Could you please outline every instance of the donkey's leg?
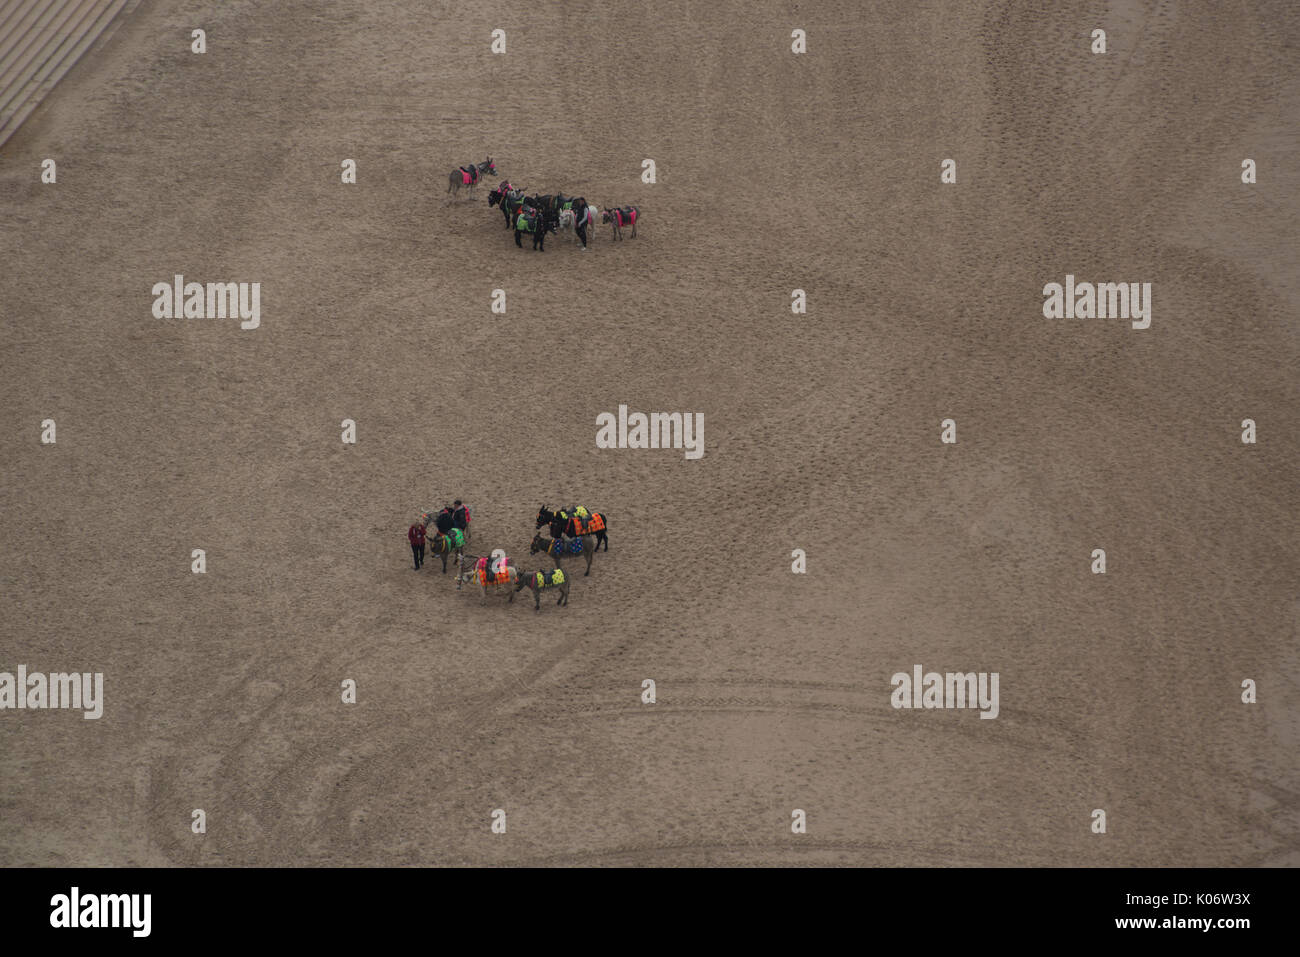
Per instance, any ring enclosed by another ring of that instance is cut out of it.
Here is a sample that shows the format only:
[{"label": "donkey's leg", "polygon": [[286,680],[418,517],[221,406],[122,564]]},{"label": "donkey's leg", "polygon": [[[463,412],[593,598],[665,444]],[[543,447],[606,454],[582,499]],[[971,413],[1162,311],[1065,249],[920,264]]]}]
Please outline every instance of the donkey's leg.
[{"label": "donkey's leg", "polygon": [[521,235],[520,231],[516,227],[515,232],[515,240],[517,247],[522,248]]},{"label": "donkey's leg", "polygon": [[589,546],[584,549],[584,555],[586,559],[586,570],[584,573],[584,577],[589,576],[594,552],[594,548]]}]

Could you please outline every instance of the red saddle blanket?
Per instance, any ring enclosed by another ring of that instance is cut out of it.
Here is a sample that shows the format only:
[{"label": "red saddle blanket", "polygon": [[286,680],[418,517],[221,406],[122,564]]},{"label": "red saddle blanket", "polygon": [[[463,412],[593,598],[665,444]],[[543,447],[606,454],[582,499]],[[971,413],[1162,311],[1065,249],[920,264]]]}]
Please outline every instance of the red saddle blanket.
[{"label": "red saddle blanket", "polygon": [[586,519],[582,519],[575,516],[572,520],[575,534],[580,535],[593,534],[597,532],[605,530],[605,524],[603,518],[597,514],[593,513]]},{"label": "red saddle blanket", "polygon": [[478,581],[482,585],[507,583],[509,579],[508,566],[508,559],[502,559],[499,565],[499,571],[494,575],[489,573],[489,567],[491,559],[483,558],[478,561],[476,568]]}]

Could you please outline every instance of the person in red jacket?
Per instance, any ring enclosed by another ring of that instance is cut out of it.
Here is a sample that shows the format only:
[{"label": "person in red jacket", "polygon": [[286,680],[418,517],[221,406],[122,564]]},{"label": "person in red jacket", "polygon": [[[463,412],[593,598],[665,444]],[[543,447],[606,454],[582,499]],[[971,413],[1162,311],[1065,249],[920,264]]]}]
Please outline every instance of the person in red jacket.
[{"label": "person in red jacket", "polygon": [[408,539],[412,548],[415,570],[419,570],[423,563],[425,555],[426,535],[424,526],[419,523],[411,525],[408,531]]}]

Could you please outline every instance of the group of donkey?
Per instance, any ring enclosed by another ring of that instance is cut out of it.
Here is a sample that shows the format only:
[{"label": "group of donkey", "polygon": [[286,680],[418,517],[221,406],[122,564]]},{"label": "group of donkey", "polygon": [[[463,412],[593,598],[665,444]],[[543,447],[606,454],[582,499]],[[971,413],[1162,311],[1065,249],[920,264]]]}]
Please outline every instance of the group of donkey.
[{"label": "group of donkey", "polygon": [[552,509],[545,505],[539,509],[535,530],[547,525],[550,537],[537,533],[530,545],[530,556],[542,551],[554,561],[552,572],[539,571],[523,576],[516,565],[499,549],[490,557],[467,555],[464,550],[470,539],[470,517],[468,507],[457,503],[457,507],[448,506],[435,515],[427,509],[421,516],[427,534],[431,522],[436,532],[430,540],[433,553],[440,556],[445,575],[448,555],[454,555],[457,567],[456,586],[458,591],[466,584],[479,584],[481,605],[485,602],[489,591],[496,593],[505,588],[512,604],[516,593],[527,586],[534,591],[535,610],[540,610],[540,595],[543,590],[558,590],[557,605],[568,605],[570,583],[562,568],[564,559],[581,557],[585,559],[584,577],[589,576],[595,551],[602,545],[608,551],[607,524],[604,515],[577,508]]},{"label": "group of donkey", "polygon": [[534,250],[544,251],[545,234],[572,230],[575,242],[585,251],[594,237],[597,223],[611,223],[614,239],[621,240],[623,226],[631,226],[631,239],[636,237],[636,224],[640,216],[639,207],[629,206],[603,210],[581,197],[568,197],[563,194],[527,195],[526,190],[514,188],[507,179],[489,193],[489,207],[498,206],[502,211],[507,228],[513,227],[516,245],[522,248],[522,235],[531,233]]},{"label": "group of donkey", "polygon": [[[585,252],[589,242],[588,229],[594,242],[596,224],[610,223],[613,239],[622,240],[624,227],[630,227],[630,238],[635,238],[640,212],[637,206],[616,207],[603,210],[581,197],[567,197],[562,194],[528,195],[526,189],[517,189],[507,179],[489,192],[489,207],[499,207],[503,214],[506,227],[513,230],[517,247],[522,248],[522,235],[532,235],[532,249],[543,252],[546,234],[572,230],[576,241]],[[489,156],[485,161],[455,170],[450,174],[448,192],[458,193],[460,188],[466,187],[471,197],[482,176],[498,176],[494,160]]]},{"label": "group of donkey", "polygon": [[[421,523],[425,530],[427,546],[431,554],[439,556],[442,561],[442,572],[446,574],[448,557],[454,555],[459,566],[465,545],[470,542],[470,512],[468,506],[457,502],[455,506],[448,505],[435,514],[430,508],[421,514]],[[434,532],[431,537],[428,530],[431,523],[434,527]]]}]

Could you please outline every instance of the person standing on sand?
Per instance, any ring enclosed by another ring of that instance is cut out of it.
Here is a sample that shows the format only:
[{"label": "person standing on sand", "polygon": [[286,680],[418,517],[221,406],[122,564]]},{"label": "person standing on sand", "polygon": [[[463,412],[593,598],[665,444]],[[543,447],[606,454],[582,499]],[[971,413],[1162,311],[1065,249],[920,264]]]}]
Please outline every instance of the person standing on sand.
[{"label": "person standing on sand", "polygon": [[419,570],[424,561],[426,541],[426,534],[424,526],[417,522],[408,528],[408,539],[412,548],[415,570]]},{"label": "person standing on sand", "polygon": [[584,198],[578,198],[573,204],[575,232],[580,240],[583,251],[587,250],[587,235],[588,207]]}]

